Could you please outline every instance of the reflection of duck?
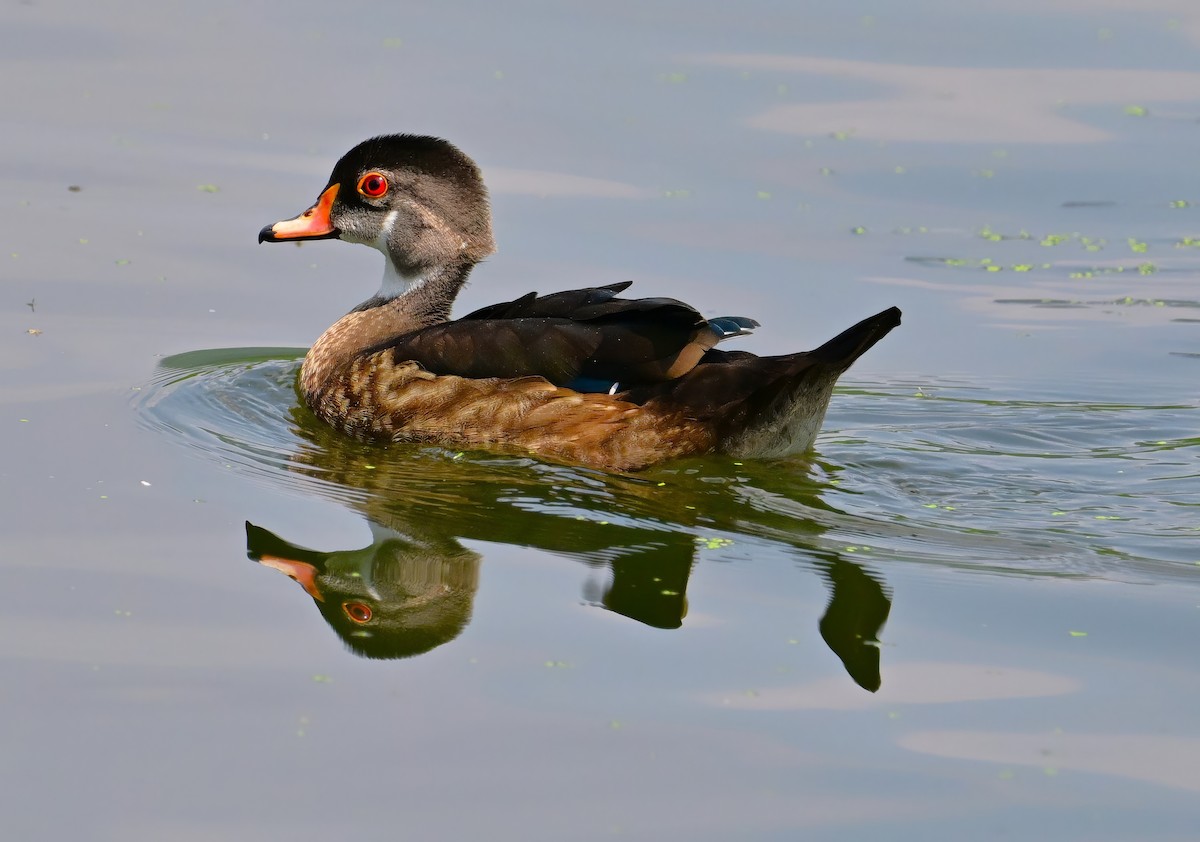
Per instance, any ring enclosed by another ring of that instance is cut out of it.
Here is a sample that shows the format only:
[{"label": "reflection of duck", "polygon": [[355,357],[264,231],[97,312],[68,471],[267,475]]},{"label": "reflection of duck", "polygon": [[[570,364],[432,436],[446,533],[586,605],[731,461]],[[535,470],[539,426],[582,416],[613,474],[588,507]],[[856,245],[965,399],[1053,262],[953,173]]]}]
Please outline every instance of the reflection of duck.
[{"label": "reflection of duck", "polygon": [[[478,554],[462,545],[465,540],[537,548],[609,572],[605,583],[590,577],[582,589],[585,601],[655,628],[674,629],[683,626],[688,607],[687,588],[699,553],[718,535],[744,536],[750,546],[765,541],[806,561],[830,583],[831,597],[820,623],[820,634],[858,684],[872,691],[880,687],[877,639],[891,605],[884,586],[871,574],[841,554],[817,547],[824,517],[842,517],[820,501],[821,486],[798,471],[785,474],[743,465],[736,475],[714,473],[701,463],[686,463],[650,478],[609,475],[511,458],[457,459],[435,448],[406,449],[402,455],[342,437],[299,407],[294,408],[295,431],[305,442],[291,464],[293,471],[319,480],[337,500],[347,501],[367,519],[374,540],[371,546],[353,551],[319,552],[297,546],[261,528],[247,524],[248,555],[298,580],[326,619],[353,650],[376,657],[403,657],[418,654],[455,638],[468,622],[478,581]],[[767,506],[769,494],[784,494],[793,506],[791,515]]]},{"label": "reflection of duck", "polygon": [[382,290],[327,329],[310,350],[299,378],[303,395],[320,419],[357,438],[508,447],[611,470],[636,470],[674,457],[714,452],[753,457],[777,457],[809,449],[821,424],[835,381],[854,361],[899,323],[900,311],[893,307],[857,324],[815,350],[774,357],[715,350],[722,339],[747,333],[758,323],[738,316],[706,320],[691,306],[669,298],[625,299],[617,297],[630,283],[537,296],[532,294],[449,321],[450,307],[474,265],[494,250],[487,194],[476,165],[453,145],[432,137],[397,135],[368,139],[342,157],[316,203],[299,216],[262,229],[260,241],[339,238],[378,247],[386,257]]}]

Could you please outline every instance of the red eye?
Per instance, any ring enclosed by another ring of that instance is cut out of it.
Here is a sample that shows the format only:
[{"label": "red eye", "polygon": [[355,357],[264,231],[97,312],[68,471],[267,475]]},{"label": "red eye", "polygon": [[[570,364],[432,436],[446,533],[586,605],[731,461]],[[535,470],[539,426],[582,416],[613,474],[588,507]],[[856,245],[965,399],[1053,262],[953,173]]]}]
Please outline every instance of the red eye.
[{"label": "red eye", "polygon": [[389,185],[385,176],[377,172],[370,172],[361,177],[356,188],[360,194],[368,198],[377,199],[382,197],[387,193]]},{"label": "red eye", "polygon": [[369,606],[360,602],[347,602],[342,605],[343,610],[352,621],[359,624],[364,624],[368,622],[372,619],[373,613]]}]

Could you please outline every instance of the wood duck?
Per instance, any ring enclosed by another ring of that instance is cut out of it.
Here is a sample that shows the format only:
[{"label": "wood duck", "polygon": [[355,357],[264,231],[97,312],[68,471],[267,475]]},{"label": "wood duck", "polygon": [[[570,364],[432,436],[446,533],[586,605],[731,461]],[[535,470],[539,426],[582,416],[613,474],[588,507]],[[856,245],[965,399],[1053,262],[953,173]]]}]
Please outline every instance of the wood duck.
[{"label": "wood duck", "polygon": [[612,471],[634,471],[677,457],[715,453],[746,458],[778,458],[810,449],[822,422],[835,381],[852,363],[901,321],[895,306],[862,321],[812,351],[765,357],[715,348],[720,341],[750,333],[759,323],[746,317],[704,318],[695,308],[671,298],[620,298],[631,282],[540,295],[533,293],[450,320],[451,306],[474,266],[495,250],[487,192],[477,165],[452,144],[439,138],[402,134],[376,137],[359,144],[339,159],[316,203],[299,215],[261,229],[259,242],[336,238],[375,247],[385,255],[381,290],[330,326],[308,351],[299,376],[300,392],[317,417],[354,438],[514,450]]}]

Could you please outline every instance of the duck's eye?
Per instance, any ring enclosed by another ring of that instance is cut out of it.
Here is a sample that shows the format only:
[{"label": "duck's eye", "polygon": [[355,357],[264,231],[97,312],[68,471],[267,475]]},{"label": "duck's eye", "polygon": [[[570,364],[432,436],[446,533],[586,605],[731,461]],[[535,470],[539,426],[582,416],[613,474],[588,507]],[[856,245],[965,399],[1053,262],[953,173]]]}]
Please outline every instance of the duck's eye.
[{"label": "duck's eye", "polygon": [[372,619],[373,613],[369,606],[360,602],[345,602],[342,606],[344,613],[354,622],[360,624],[364,624],[368,622]]},{"label": "duck's eye", "polygon": [[357,189],[360,194],[368,198],[375,199],[381,198],[387,193],[389,185],[385,176],[378,172],[371,172],[362,176],[358,182]]}]

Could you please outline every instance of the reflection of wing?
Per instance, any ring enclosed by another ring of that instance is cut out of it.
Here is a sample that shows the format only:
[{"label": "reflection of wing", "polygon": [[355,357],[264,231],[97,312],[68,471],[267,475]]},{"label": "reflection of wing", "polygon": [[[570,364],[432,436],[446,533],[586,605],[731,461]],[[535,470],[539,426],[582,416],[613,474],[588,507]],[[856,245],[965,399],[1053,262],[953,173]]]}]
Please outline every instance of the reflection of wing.
[{"label": "reflection of wing", "polygon": [[460,375],[469,378],[541,376],[560,386],[586,380],[634,385],[674,379],[692,370],[706,351],[724,338],[748,333],[758,323],[738,317],[726,317],[709,322],[690,306],[669,298],[623,299],[616,294],[629,286],[628,282],[609,286],[560,292],[542,296],[532,293],[515,300],[482,308],[458,320],[427,327],[371,350],[392,349],[396,363],[414,361],[436,375]]}]

